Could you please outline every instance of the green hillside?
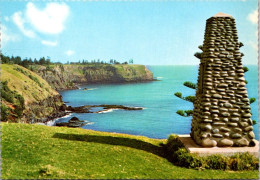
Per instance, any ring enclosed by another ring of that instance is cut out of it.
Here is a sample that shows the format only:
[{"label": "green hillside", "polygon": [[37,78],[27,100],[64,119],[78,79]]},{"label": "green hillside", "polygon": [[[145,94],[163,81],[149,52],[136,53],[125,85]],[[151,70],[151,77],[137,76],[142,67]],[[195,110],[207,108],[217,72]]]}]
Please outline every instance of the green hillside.
[{"label": "green hillside", "polygon": [[1,151],[2,159],[2,179],[34,179],[38,178],[43,179],[69,179],[73,178],[82,179],[124,179],[128,178],[135,179],[150,179],[154,178],[159,179],[250,179],[258,179],[258,171],[234,171],[212,170],[196,170],[179,167],[174,165],[164,158],[164,152],[159,144],[167,142],[164,140],[151,139],[146,137],[112,133],[100,132],[89,130],[58,127],[50,127],[39,125],[34,125],[14,123],[2,123],[1,133],[2,147]]},{"label": "green hillside", "polygon": [[25,121],[33,116],[35,119],[47,116],[55,112],[62,103],[61,98],[57,91],[51,88],[49,84],[37,74],[19,65],[15,65],[1,64],[1,83],[2,105],[1,103],[2,116],[5,115],[3,120],[3,116],[2,120],[20,121],[22,119]]}]

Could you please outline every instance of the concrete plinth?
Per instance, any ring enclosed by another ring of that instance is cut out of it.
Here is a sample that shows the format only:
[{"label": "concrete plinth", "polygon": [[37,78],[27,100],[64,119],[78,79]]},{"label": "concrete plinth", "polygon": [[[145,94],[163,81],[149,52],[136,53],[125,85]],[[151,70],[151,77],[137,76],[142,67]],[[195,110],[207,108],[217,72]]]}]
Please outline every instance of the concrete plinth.
[{"label": "concrete plinth", "polygon": [[241,153],[248,152],[258,158],[259,156],[259,141],[255,140],[254,140],[256,145],[253,147],[215,147],[207,148],[197,145],[194,141],[190,136],[191,135],[179,135],[178,139],[183,143],[188,152],[192,153],[197,154],[200,156],[207,156],[216,154],[220,154],[226,156],[230,156],[235,154],[236,153]]}]

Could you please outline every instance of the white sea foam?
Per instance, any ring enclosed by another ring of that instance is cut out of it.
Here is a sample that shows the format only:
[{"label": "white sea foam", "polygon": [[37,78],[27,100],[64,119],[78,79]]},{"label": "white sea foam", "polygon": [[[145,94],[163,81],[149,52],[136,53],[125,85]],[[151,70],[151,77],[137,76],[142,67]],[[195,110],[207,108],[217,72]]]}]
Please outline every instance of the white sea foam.
[{"label": "white sea foam", "polygon": [[161,79],[165,77],[156,77],[157,79]]},{"label": "white sea foam", "polygon": [[90,89],[86,89],[89,90],[95,90],[99,88],[92,88]]},{"label": "white sea foam", "polygon": [[97,112],[99,113],[103,113],[114,112],[112,111],[117,109],[115,109],[109,109],[101,111]]},{"label": "white sea foam", "polygon": [[73,116],[72,115],[72,113],[69,114],[61,117],[59,117],[45,123],[47,126],[54,126],[56,124],[56,120],[60,119],[61,118],[65,118]]},{"label": "white sea foam", "polygon": [[55,120],[62,118],[65,118],[73,116],[72,115],[72,113],[69,113],[69,114],[62,117],[56,118]]},{"label": "white sea foam", "polygon": [[57,119],[52,120],[45,123],[47,124],[45,125],[50,126],[54,126],[56,122],[54,121]]},{"label": "white sea foam", "polygon": [[92,125],[96,123],[93,122],[88,122],[88,123],[84,125]]}]

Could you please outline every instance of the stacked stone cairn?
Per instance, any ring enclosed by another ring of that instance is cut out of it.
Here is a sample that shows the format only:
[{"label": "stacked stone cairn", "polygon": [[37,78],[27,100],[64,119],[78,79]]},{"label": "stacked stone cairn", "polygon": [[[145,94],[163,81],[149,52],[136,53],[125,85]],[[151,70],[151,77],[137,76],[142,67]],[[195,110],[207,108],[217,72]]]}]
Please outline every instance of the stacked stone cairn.
[{"label": "stacked stone cairn", "polygon": [[198,47],[204,52],[195,54],[200,60],[199,75],[197,84],[196,99],[194,103],[194,107],[191,132],[191,136],[196,143],[204,147],[212,147],[216,146],[220,147],[239,146],[237,147],[250,146],[255,146],[253,130],[250,109],[250,105],[244,76],[244,72],[241,60],[243,55],[239,50],[242,45],[238,40],[235,19],[231,16],[223,13],[219,13],[207,20],[203,46]]}]

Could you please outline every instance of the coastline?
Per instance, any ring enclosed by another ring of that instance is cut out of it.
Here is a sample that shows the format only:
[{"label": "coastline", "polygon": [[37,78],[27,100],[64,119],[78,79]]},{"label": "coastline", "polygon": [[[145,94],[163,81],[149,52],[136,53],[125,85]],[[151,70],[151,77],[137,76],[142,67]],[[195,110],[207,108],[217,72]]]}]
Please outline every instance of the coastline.
[{"label": "coastline", "polygon": [[111,85],[116,84],[114,85],[123,84],[130,84],[145,83],[150,83],[156,81],[161,81],[163,80],[156,79],[156,77],[151,80],[134,81],[129,81],[113,82],[104,81],[92,82],[76,83],[75,82],[75,86],[74,88],[58,89],[57,90],[59,93],[59,95],[61,91],[73,90],[82,89],[82,87],[89,85],[94,85],[105,84],[109,84]]},{"label": "coastline", "polygon": [[[58,119],[63,118],[67,116],[69,117],[72,113],[96,113],[98,114],[111,112],[114,110],[120,110],[118,109],[131,111],[136,110],[143,110],[146,108],[142,107],[132,107],[120,105],[105,105],[107,104],[99,105],[87,105],[76,107],[68,106],[65,104],[63,104],[67,107],[65,107],[65,111],[62,111],[56,115],[51,117],[48,117],[48,120],[43,122],[45,125],[50,126],[55,126],[55,121]],[[91,109],[91,108],[100,107],[104,109],[101,110],[92,112]],[[37,122],[36,123],[37,125]]]}]

